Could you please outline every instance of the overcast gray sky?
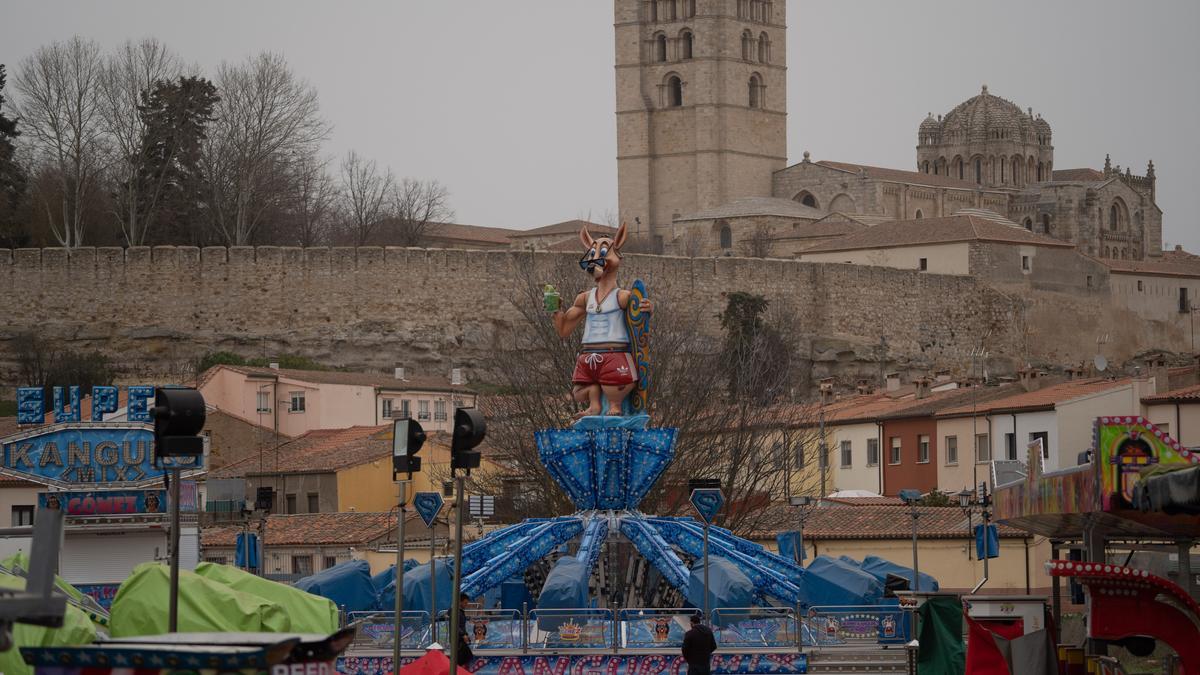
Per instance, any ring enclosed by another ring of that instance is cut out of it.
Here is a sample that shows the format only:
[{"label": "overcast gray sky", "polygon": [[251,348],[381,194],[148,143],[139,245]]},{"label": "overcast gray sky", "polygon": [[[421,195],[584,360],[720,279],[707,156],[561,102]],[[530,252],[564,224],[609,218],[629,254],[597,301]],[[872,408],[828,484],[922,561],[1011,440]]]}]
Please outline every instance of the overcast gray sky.
[{"label": "overcast gray sky", "polygon": [[[278,51],[319,90],[323,112],[335,127],[327,151],[338,155],[352,148],[391,166],[399,175],[439,179],[449,186],[459,223],[525,228],[616,210],[612,0],[271,1],[0,0],[0,62],[14,65],[40,45],[81,33],[109,48],[128,38],[155,36],[210,73],[222,60],[239,60],[262,50]],[[1158,202],[1165,212],[1165,240],[1200,252],[1200,38],[1200,3],[1195,0],[1011,0],[985,3],[960,0],[789,0],[789,156],[794,163],[807,148],[813,157],[913,169],[916,128],[927,112],[944,113],[988,84],[991,92],[1039,112],[1053,125],[1057,168],[1102,167],[1105,153],[1140,174],[1152,157],[1159,177]]]}]

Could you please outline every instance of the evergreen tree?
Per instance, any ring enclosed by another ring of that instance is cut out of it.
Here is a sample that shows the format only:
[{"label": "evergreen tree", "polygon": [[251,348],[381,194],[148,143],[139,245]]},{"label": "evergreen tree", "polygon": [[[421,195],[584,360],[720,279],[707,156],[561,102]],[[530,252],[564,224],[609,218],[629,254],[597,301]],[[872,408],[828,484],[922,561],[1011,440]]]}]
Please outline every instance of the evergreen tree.
[{"label": "evergreen tree", "polygon": [[216,88],[209,80],[198,77],[181,77],[175,81],[159,81],[151,91],[143,93],[143,104],[138,108],[145,130],[142,145],[142,168],[137,177],[144,196],[143,229],[151,240],[140,243],[204,244],[199,213],[203,199],[204,178],[201,166],[201,148],[207,137],[208,126],[213,120],[213,109],[219,99]]},{"label": "evergreen tree", "polygon": [[17,127],[17,120],[7,116],[4,107],[5,99],[3,95],[6,78],[5,66],[0,63],[0,247],[10,248],[25,245],[28,235],[18,218],[18,209],[25,194],[27,181],[24,171],[14,158],[15,152],[14,140],[19,134]]}]

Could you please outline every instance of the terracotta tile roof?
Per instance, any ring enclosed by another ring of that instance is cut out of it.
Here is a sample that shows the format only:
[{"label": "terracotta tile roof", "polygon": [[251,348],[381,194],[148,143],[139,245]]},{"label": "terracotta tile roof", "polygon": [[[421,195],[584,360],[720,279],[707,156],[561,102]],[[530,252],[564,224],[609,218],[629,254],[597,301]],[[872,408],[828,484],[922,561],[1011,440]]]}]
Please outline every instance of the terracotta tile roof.
[{"label": "terracotta tile roof", "polygon": [[206,381],[211,379],[210,373],[219,368],[225,368],[242,374],[271,379],[283,378],[307,383],[361,386],[373,387],[391,391],[427,391],[466,392],[470,391],[466,385],[452,385],[448,379],[432,376],[407,375],[404,380],[399,380],[389,374],[330,371],[314,371],[230,365],[218,365],[206,373],[202,379]]},{"label": "terracotta tile roof", "polygon": [[479,243],[500,246],[508,246],[511,242],[510,236],[518,232],[510,229],[450,223],[431,224],[425,236],[430,239],[451,242]]},{"label": "terracotta tile roof", "polygon": [[823,160],[815,163],[821,166],[857,175],[862,171],[869,178],[884,181],[929,186],[944,187],[973,190],[983,190],[984,188],[972,182],[951,177],[914,171],[901,170],[851,163]]},{"label": "terracotta tile roof", "polygon": [[1178,245],[1172,250],[1163,251],[1162,256],[1165,262],[1177,262],[1200,261],[1200,256],[1185,250]]},{"label": "terracotta tile roof", "polygon": [[[265,546],[364,546],[386,537],[394,532],[397,524],[395,512],[376,513],[356,512],[335,513],[272,515],[268,517],[265,541]],[[201,536],[202,547],[235,547],[237,533],[242,531],[241,525],[224,525],[202,529]],[[412,535],[428,537],[428,532],[421,520],[413,514],[406,521],[406,528],[414,528],[419,531]],[[406,532],[406,542],[410,536]]]},{"label": "terracotta tile roof", "polygon": [[[911,507],[885,505],[881,506],[827,506],[810,509],[804,525],[804,537],[809,540],[844,540],[883,539],[911,540],[912,532]],[[957,507],[916,507],[920,516],[917,522],[919,539],[967,539],[969,535],[967,516]],[[785,528],[796,519],[795,507],[779,505],[780,518],[777,522]],[[1026,537],[1026,532],[1004,525],[999,525],[999,534],[1003,537]],[[751,534],[756,538],[774,537],[776,531],[772,529]]]},{"label": "terracotta tile roof", "polygon": [[898,497],[878,496],[880,497],[824,497],[822,501],[844,506],[901,506],[905,503]]},{"label": "terracotta tile roof", "polygon": [[825,422],[830,425],[860,423],[871,421],[927,416],[974,399],[977,403],[1008,395],[1014,391],[1015,385],[1002,385],[997,387],[961,388],[931,392],[924,398],[918,399],[911,387],[897,393],[883,392],[840,399],[825,407]]},{"label": "terracotta tile roof", "polygon": [[1200,260],[1189,260],[1176,257],[1170,260],[1142,260],[1138,261],[1097,258],[1096,261],[1108,267],[1111,273],[1118,274],[1131,274],[1155,276],[1190,277],[1200,277]]},{"label": "terracotta tile roof", "polygon": [[766,197],[751,197],[732,201],[716,207],[681,216],[673,220],[681,221],[709,220],[727,218],[763,216],[774,216],[818,220],[827,214],[823,211],[789,199]]},{"label": "terracotta tile roof", "polygon": [[[1113,380],[1093,378],[1090,379],[1070,381],[1043,387],[1037,390],[993,399],[977,403],[974,409],[979,414],[1007,411],[1036,410],[1052,410],[1058,404],[1077,399],[1085,396],[1129,385],[1130,379]],[[943,417],[970,415],[973,407],[969,404],[939,411],[938,416]]]},{"label": "terracotta tile roof", "polygon": [[[314,430],[270,450],[267,471],[262,471],[259,455],[252,455],[213,471],[210,476],[214,478],[230,478],[264,474],[330,472],[363,464],[391,456],[392,448],[392,425],[375,427],[358,426],[344,429],[328,429]],[[279,468],[275,468],[277,456]]]},{"label": "terracotta tile roof", "polygon": [[1200,402],[1200,385],[1194,385],[1164,392],[1142,398],[1142,403],[1149,404],[1183,402]]},{"label": "terracotta tile roof", "polygon": [[814,246],[804,253],[831,252],[944,243],[984,241],[1073,249],[1073,245],[1041,234],[1034,233],[1014,224],[1008,225],[975,215],[956,215],[947,217],[897,221],[879,224],[854,234]]},{"label": "terracotta tile roof", "polygon": [[1106,180],[1104,173],[1098,170],[1089,168],[1076,168],[1072,169],[1052,170],[1052,180],[1058,182],[1097,182]]},{"label": "terracotta tile roof", "polygon": [[603,235],[612,236],[616,234],[616,229],[608,226],[579,219],[575,219],[527,230],[519,231],[512,231],[511,236],[516,239],[549,235],[577,235],[580,229],[586,226],[593,237]]}]

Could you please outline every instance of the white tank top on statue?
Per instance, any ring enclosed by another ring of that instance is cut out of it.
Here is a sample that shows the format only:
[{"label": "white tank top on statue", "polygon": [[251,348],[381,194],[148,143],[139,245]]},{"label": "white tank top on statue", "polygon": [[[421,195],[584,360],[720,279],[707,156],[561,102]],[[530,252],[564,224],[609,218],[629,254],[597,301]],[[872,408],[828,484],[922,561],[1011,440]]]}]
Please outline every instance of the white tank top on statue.
[{"label": "white tank top on statue", "polygon": [[619,305],[619,288],[614,288],[600,303],[597,299],[598,289],[594,288],[588,294],[584,332],[582,340],[582,344],[626,343],[630,342],[626,326],[624,312]]}]

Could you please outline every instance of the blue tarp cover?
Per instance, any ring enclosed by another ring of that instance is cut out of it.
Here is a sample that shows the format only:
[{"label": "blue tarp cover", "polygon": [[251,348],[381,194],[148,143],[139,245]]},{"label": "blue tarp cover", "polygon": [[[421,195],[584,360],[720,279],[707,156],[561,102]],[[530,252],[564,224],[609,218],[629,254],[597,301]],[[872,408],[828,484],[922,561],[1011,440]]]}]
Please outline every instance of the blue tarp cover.
[{"label": "blue tarp cover", "polygon": [[[403,581],[404,603],[405,611],[429,611],[431,590],[430,575],[430,565],[426,563],[405,571]],[[452,566],[442,559],[438,559],[436,565],[437,587],[437,607],[439,612],[449,610],[453,593]],[[394,581],[380,595],[380,602],[383,609],[394,608]],[[392,604],[386,605],[389,600]]]},{"label": "blue tarp cover", "polygon": [[330,599],[340,608],[348,612],[363,611],[372,611],[377,609],[377,592],[371,578],[369,563],[364,560],[351,560],[297,581],[294,586],[301,590]]},{"label": "blue tarp cover", "polygon": [[877,578],[853,565],[841,560],[822,555],[815,558],[798,581],[807,606],[875,605],[880,603],[883,595],[883,584]]},{"label": "blue tarp cover", "polygon": [[[861,562],[861,569],[878,579],[881,583],[886,582],[886,575],[892,574],[909,580],[911,589],[913,580],[913,569],[875,556],[868,556]],[[921,591],[939,591],[938,581],[933,577],[924,573],[919,573]]]},{"label": "blue tarp cover", "polygon": [[[389,588],[395,578],[395,564],[388,566],[385,570],[377,574],[372,577],[372,582],[379,593],[381,593],[388,588],[389,597],[392,592]],[[418,561],[406,558],[404,561],[404,571],[406,574],[411,570],[420,564]],[[389,608],[385,606],[380,608],[386,610]]]},{"label": "blue tarp cover", "polygon": [[[558,560],[548,575],[539,595],[537,605],[538,609],[576,609],[589,607],[589,585],[590,571],[586,561],[571,557],[563,557]],[[538,626],[541,630],[553,631],[571,617],[565,616],[548,615],[538,619]]]},{"label": "blue tarp cover", "polygon": [[[709,556],[709,610],[721,608],[743,608],[755,606],[755,590],[753,582],[731,561],[721,556]],[[693,565],[689,575],[686,599],[691,606],[699,608],[704,606],[704,569],[703,560],[699,559]]]}]

